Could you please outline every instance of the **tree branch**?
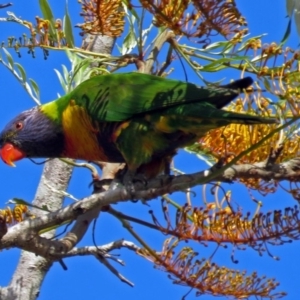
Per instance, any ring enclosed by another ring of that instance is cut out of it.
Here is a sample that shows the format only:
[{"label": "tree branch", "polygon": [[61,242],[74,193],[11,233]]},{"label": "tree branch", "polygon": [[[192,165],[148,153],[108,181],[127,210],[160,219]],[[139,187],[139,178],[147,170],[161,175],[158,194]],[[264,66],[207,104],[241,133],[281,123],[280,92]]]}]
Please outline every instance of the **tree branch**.
[{"label": "tree branch", "polygon": [[143,67],[138,70],[142,73],[151,74],[152,68],[153,68],[153,64],[157,61],[157,57],[161,49],[166,41],[170,38],[174,36],[174,34],[173,32],[168,30],[164,30],[157,38],[155,41],[151,51]]},{"label": "tree branch", "polygon": [[[59,259],[65,257],[74,245],[79,241],[88,225],[82,229],[83,225],[78,220],[86,220],[90,213],[93,216],[105,206],[132,199],[132,192],[122,187],[89,196],[69,206],[47,214],[34,219],[26,220],[8,229],[7,233],[0,242],[0,249],[14,247],[18,247],[35,253],[35,254],[54,259]],[[239,178],[260,178],[266,180],[300,180],[300,159],[294,158],[289,161],[278,164],[274,164],[272,169],[264,167],[265,163],[234,165],[227,169],[221,174],[215,177],[214,180],[227,182]],[[150,200],[168,193],[185,190],[196,185],[206,183],[207,177],[212,175],[215,170],[215,166],[211,169],[188,175],[170,176],[163,175],[148,182],[146,187],[140,182],[136,183],[134,197],[136,199]],[[39,236],[38,232],[43,229],[58,225],[69,220],[77,220],[72,230],[62,239],[53,241],[46,237]],[[81,229],[81,235],[79,234]]]},{"label": "tree branch", "polygon": [[108,253],[116,249],[126,248],[135,252],[141,249],[131,241],[127,241],[122,239],[122,240],[115,241],[105,245],[99,246],[89,246],[77,248],[75,247],[64,256],[65,257],[82,256],[90,255],[94,255],[95,253],[99,253],[100,250],[104,253]]},{"label": "tree branch", "polygon": [[273,163],[272,165],[262,162],[251,164],[246,164],[234,165],[228,168],[224,173],[214,179],[217,181],[225,181],[237,179],[247,179],[251,178],[260,179],[267,181],[273,180],[280,181],[286,180],[293,181],[300,181],[300,158],[294,158],[288,161],[280,163]]}]

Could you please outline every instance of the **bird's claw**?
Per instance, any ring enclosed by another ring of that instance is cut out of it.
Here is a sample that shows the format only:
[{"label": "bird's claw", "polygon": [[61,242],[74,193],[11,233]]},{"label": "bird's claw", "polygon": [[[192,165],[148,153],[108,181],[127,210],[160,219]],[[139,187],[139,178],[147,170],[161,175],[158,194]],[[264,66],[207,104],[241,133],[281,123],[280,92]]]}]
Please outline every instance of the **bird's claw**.
[{"label": "bird's claw", "polygon": [[144,176],[140,174],[136,174],[129,171],[127,171],[123,177],[122,180],[124,186],[128,192],[132,199],[132,201],[136,202],[138,200],[134,198],[134,196],[136,191],[135,184],[139,182],[144,187],[148,186],[147,185],[147,180]]},{"label": "bird's claw", "polygon": [[134,196],[136,191],[135,184],[138,183],[144,187],[146,187],[148,182],[147,181],[146,177],[140,174],[137,174],[130,171],[128,171],[121,177],[117,176],[117,178],[113,179],[94,179],[90,185],[93,185],[94,189],[93,193],[97,193],[105,191],[104,190],[104,186],[108,186],[109,184],[109,190],[114,189],[117,187],[121,184],[124,186],[132,199],[135,203],[138,199],[134,199]]}]

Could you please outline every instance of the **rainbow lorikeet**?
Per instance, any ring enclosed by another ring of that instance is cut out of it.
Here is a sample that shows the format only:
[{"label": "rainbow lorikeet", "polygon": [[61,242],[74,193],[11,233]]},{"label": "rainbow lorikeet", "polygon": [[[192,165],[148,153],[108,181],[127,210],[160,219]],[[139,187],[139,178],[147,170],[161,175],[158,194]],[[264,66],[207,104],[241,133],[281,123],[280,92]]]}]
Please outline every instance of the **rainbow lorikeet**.
[{"label": "rainbow lorikeet", "polygon": [[126,163],[128,172],[132,174],[144,173],[147,179],[153,177],[162,171],[165,165],[175,154],[178,149],[192,144],[212,129],[233,123],[244,124],[276,123],[275,119],[242,114],[221,110],[226,105],[232,101],[244,89],[251,85],[253,81],[249,77],[241,79],[224,86],[197,87],[195,84],[138,73],[124,73],[96,76],[82,83],[68,94],[49,103],[24,111],[7,124],[0,136],[0,154],[3,161],[9,165],[14,166],[13,162],[25,157],[32,158],[51,158],[64,157],[94,161],[115,162]]}]

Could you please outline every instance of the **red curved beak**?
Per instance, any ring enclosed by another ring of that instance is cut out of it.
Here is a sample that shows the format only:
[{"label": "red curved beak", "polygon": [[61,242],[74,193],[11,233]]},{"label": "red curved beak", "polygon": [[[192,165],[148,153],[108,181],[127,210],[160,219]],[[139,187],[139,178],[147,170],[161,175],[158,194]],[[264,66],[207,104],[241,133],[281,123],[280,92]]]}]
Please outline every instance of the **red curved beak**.
[{"label": "red curved beak", "polygon": [[8,165],[13,167],[15,166],[14,162],[23,158],[26,156],[24,152],[13,145],[9,143],[6,143],[0,150],[0,156],[4,163],[8,164]]}]

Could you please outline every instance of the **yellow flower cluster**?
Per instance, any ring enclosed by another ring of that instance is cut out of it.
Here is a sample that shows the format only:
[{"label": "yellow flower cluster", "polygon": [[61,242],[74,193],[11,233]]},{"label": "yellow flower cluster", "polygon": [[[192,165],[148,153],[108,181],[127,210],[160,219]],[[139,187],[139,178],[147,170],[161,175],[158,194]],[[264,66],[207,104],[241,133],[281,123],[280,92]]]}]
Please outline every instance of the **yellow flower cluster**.
[{"label": "yellow flower cluster", "polygon": [[140,2],[144,8],[148,10],[153,15],[155,27],[166,27],[172,30],[175,34],[190,37],[197,38],[205,36],[208,39],[215,31],[220,33],[228,38],[231,36],[241,33],[241,36],[245,34],[245,28],[240,28],[247,25],[245,19],[241,15],[236,6],[234,1],[222,0],[210,0],[194,1],[180,0],[157,0],[153,1],[149,0],[141,0]]},{"label": "yellow flower cluster", "polygon": [[0,210],[0,214],[3,219],[5,219],[6,224],[11,224],[18,223],[24,220],[24,213],[26,213],[28,209],[29,208],[25,205],[21,204],[17,204],[12,210],[10,207]]},{"label": "yellow flower cluster", "polygon": [[181,33],[180,27],[181,28],[184,13],[188,6],[190,2],[186,0],[180,1],[182,0],[173,0],[171,1],[167,0],[153,1],[145,0],[141,0],[141,5],[155,16],[154,23],[157,27],[166,26],[171,29],[177,34]]},{"label": "yellow flower cluster", "polygon": [[78,2],[82,4],[82,12],[79,14],[84,17],[85,22],[76,26],[79,27],[83,30],[82,36],[84,33],[97,34],[102,34],[114,37],[117,37],[121,35],[124,29],[125,20],[124,22],[125,13],[122,4],[122,0],[78,0]]},{"label": "yellow flower cluster", "polygon": [[[263,124],[248,126],[249,125],[233,124],[213,130],[212,130],[199,141],[199,150],[211,153],[216,159],[225,158],[229,161],[242,152],[248,149],[253,145],[272,132],[278,125],[269,125]],[[277,132],[268,140],[259,147],[250,152],[246,155],[242,157],[238,163],[249,164],[259,162],[264,162],[270,156],[272,149],[276,149],[280,144],[284,147],[276,162],[281,162],[299,156],[300,152],[300,135],[296,133],[290,134],[291,128],[287,128],[282,132]],[[249,187],[257,189],[260,189],[262,182],[257,179],[249,179],[240,181],[244,182]],[[243,103],[240,98],[237,102],[230,107],[230,111],[241,112],[245,112]],[[263,98],[259,104],[261,110],[267,117],[270,112]]]}]

